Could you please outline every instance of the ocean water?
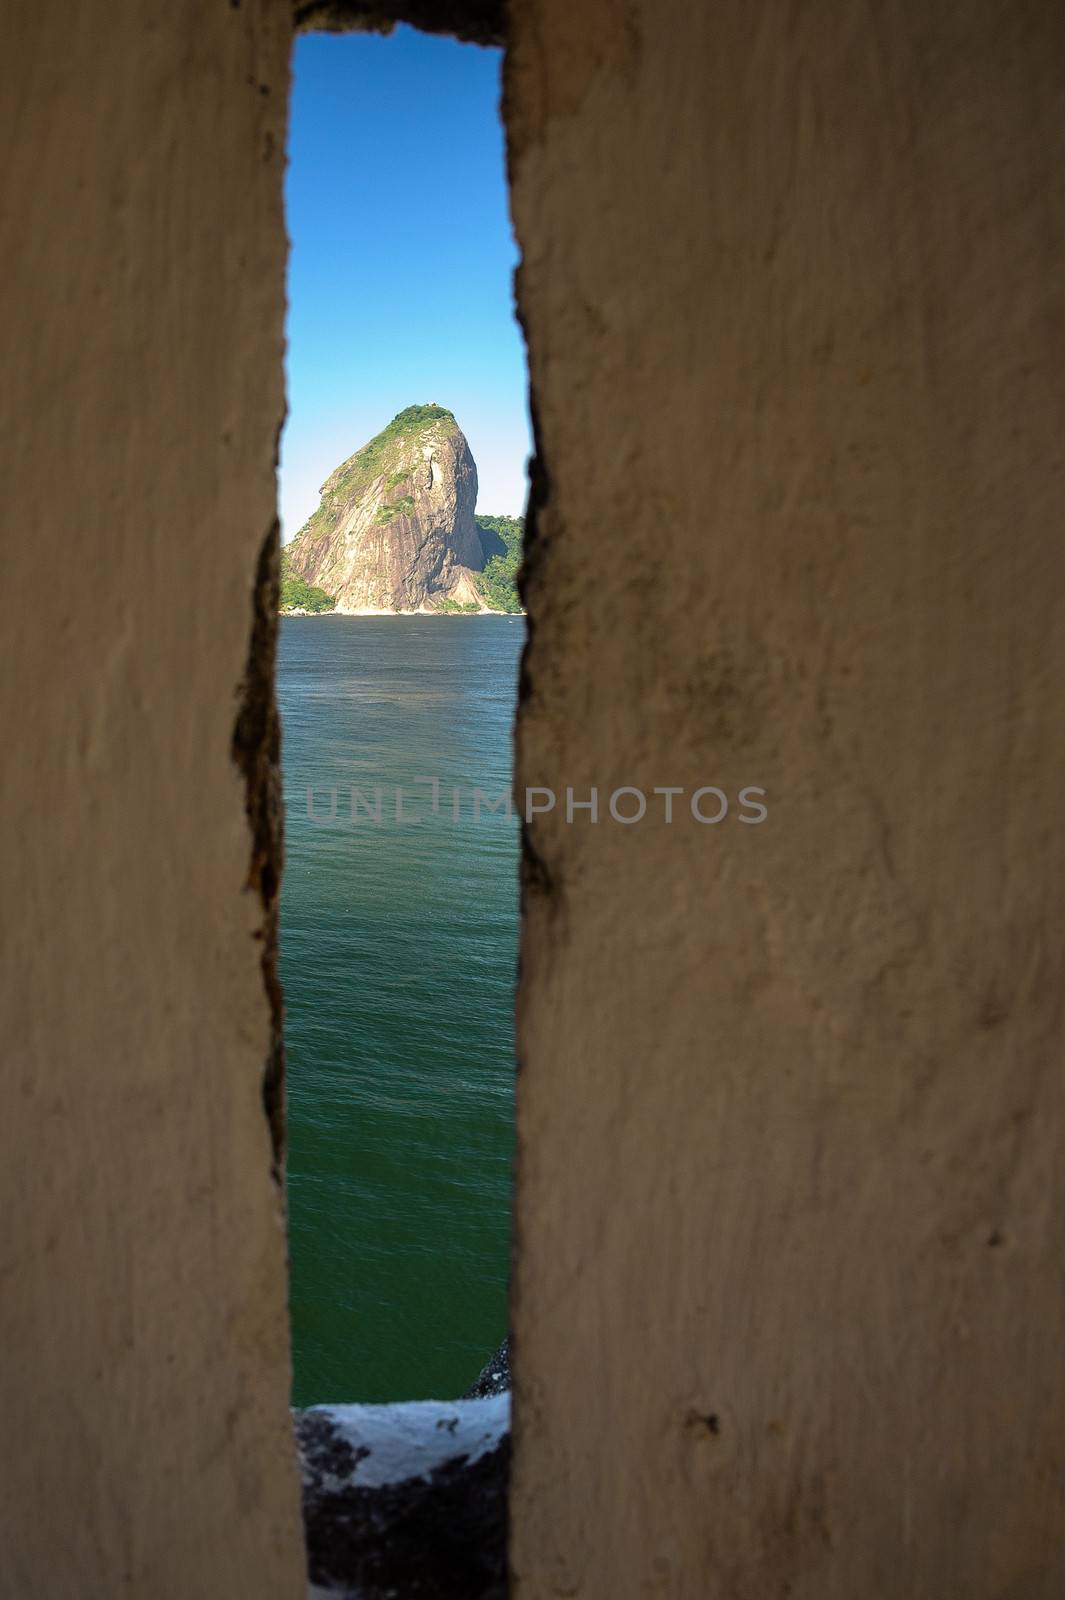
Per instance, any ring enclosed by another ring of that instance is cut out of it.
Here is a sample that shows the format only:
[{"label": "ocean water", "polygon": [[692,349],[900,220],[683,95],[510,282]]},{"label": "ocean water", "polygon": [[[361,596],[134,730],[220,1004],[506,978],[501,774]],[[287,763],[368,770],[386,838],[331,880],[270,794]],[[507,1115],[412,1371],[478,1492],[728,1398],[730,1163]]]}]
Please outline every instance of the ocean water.
[{"label": "ocean water", "polygon": [[[517,823],[500,812],[473,815],[474,788],[495,799],[511,782],[511,724],[524,626],[520,617],[282,618],[278,670],[286,809],[286,862],[281,905],[281,975],[285,991],[288,1068],[288,1201],[295,1403],[454,1397],[468,1387],[505,1333],[509,1249],[513,1074],[512,1014],[517,942]],[[351,821],[351,786],[366,796]],[[396,786],[402,790],[404,821],[395,820]],[[381,823],[372,815],[381,786]]]}]

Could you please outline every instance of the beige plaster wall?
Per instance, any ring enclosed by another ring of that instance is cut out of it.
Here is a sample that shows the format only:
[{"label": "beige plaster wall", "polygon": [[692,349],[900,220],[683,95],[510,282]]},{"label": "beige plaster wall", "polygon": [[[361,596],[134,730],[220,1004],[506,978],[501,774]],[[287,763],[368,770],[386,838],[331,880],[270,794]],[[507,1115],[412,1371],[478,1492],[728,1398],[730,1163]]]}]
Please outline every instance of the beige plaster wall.
[{"label": "beige plaster wall", "polygon": [[0,102],[5,189],[0,373],[3,509],[0,819],[0,1022],[5,1080],[0,1136],[0,1386],[0,1594],[7,1600],[197,1600],[298,1595],[303,1587],[297,1489],[288,1424],[283,1225],[260,1096],[271,1023],[259,967],[262,904],[244,887],[251,851],[242,780],[229,754],[251,623],[251,576],[274,515],[273,449],[282,410],[283,231],[280,212],[288,38],[286,8],[253,0],[185,0],[172,5],[21,0],[6,12]]},{"label": "beige plaster wall", "polygon": [[553,787],[764,784],[770,813],[764,826],[537,822],[529,836],[521,998],[515,1342],[517,1417],[513,1560],[519,1598],[638,1596],[1049,1600],[1065,1592],[1065,1326],[1062,1029],[1065,952],[1065,557],[1063,553],[1065,12],[1037,3],[781,4],[520,0],[508,76],[514,206],[546,484],[529,565],[530,646],[519,739],[522,782]]}]

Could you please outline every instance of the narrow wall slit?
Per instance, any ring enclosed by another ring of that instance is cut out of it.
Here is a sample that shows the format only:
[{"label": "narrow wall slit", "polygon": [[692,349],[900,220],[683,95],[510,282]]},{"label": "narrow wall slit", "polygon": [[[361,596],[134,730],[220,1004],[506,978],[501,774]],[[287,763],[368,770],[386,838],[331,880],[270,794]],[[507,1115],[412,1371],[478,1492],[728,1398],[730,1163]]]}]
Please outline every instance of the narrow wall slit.
[{"label": "narrow wall slit", "polygon": [[[290,123],[289,419],[281,455],[282,548],[277,666],[286,820],[279,949],[286,1010],[289,1249],[294,1378],[312,1572],[317,1581],[405,1584],[429,1559],[444,1593],[472,1594],[469,1558],[501,1582],[507,1395],[460,1405],[505,1339],[509,1256],[514,984],[517,948],[518,819],[511,810],[511,732],[524,627],[516,586],[529,445],[523,344],[510,307],[516,252],[510,235],[498,104],[500,54],[402,28],[393,36],[304,34],[296,44]],[[458,1453],[483,1464],[463,1553],[432,1552],[425,1531],[378,1570],[375,1553],[337,1547],[336,1524],[351,1512],[317,1491],[342,1461],[357,1495],[382,1482],[374,1464],[382,1417],[366,1407],[395,1401],[439,1404],[402,1415],[416,1459],[421,1429],[435,1430],[435,1497],[403,1517],[461,1528],[470,1490],[449,1464]],[[481,1387],[503,1391],[498,1371]]]}]

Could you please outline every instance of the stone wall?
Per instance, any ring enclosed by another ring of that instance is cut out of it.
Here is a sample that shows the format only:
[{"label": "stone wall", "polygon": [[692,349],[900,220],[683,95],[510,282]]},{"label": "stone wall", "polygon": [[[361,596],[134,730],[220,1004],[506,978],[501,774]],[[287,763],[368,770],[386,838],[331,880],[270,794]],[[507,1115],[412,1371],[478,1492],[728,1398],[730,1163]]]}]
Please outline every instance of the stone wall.
[{"label": "stone wall", "polygon": [[[0,703],[5,746],[0,822],[0,1005],[6,1085],[0,1129],[0,1407],[6,1431],[0,1507],[0,1593],[4,1600],[205,1600],[299,1595],[303,1582],[298,1480],[289,1424],[283,1220],[262,1096],[271,1056],[271,1010],[260,965],[269,862],[253,856],[244,777],[230,754],[248,652],[257,562],[275,521],[274,448],[281,417],[284,237],[281,207],[289,28],[281,5],[190,0],[167,6],[20,0],[5,20],[3,253],[7,314],[0,324],[4,651]],[[259,846],[268,836],[269,763],[263,751],[246,762],[260,801]],[[269,705],[260,705],[243,732],[261,739],[269,730]]]},{"label": "stone wall", "polygon": [[684,820],[566,825],[560,807],[528,830],[520,1014],[513,1558],[519,1600],[653,1595],[808,1600],[960,1595],[1051,1600],[1063,1591],[1064,1379],[1062,996],[1065,992],[1065,568],[1061,532],[1065,414],[1063,13],[1038,4],[759,5],[527,0],[514,6],[507,88],[513,195],[541,456],[527,591],[531,632],[518,737],[522,781],[555,789],[764,784],[770,813],[762,826]]}]

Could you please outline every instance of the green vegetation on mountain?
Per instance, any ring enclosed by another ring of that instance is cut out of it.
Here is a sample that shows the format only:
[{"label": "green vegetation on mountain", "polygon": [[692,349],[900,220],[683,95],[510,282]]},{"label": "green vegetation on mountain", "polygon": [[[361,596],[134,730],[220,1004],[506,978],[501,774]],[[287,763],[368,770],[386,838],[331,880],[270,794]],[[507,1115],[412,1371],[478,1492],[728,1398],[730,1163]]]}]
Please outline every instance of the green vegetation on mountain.
[{"label": "green vegetation on mountain", "polygon": [[[434,404],[410,406],[396,415],[386,427],[338,468],[326,483],[324,492],[331,500],[348,500],[366,488],[378,475],[388,459],[393,445],[432,423],[450,424],[452,429],[459,431],[453,412]],[[388,487],[395,487],[408,475],[406,471],[393,471],[388,480]]]},{"label": "green vegetation on mountain", "polygon": [[309,583],[289,570],[287,549],[281,552],[280,575],[280,612],[300,610],[312,613],[326,612],[334,609],[337,601],[322,589]]},{"label": "green vegetation on mountain", "polygon": [[488,608],[509,613],[520,613],[521,604],[516,585],[516,576],[521,560],[524,527],[523,519],[506,516],[477,516],[475,520],[479,529],[497,536],[505,548],[503,552],[493,554],[488,558],[482,571],[475,575],[474,581]]},{"label": "green vegetation on mountain", "polygon": [[377,510],[375,522],[386,525],[397,515],[414,508],[415,504],[414,496],[408,494],[396,501],[384,504]]}]

